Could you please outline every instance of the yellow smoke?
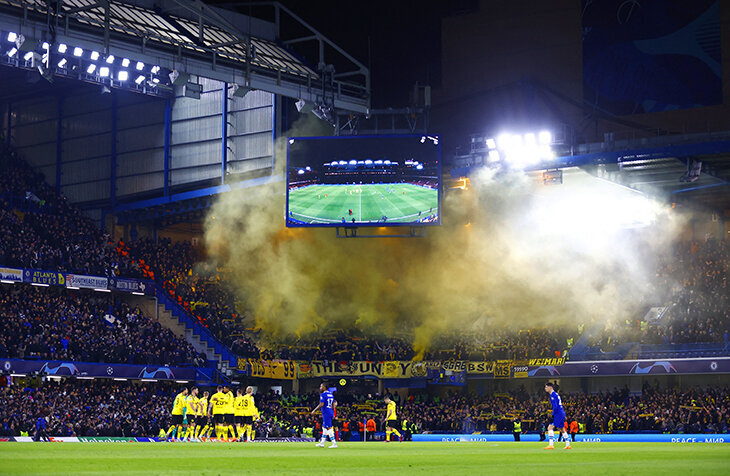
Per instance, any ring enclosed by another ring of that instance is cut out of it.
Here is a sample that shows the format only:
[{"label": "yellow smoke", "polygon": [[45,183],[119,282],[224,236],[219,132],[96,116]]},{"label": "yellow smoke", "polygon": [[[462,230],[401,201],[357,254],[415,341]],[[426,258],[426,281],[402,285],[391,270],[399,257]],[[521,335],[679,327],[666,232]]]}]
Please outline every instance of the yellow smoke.
[{"label": "yellow smoke", "polygon": [[[662,249],[673,235],[676,224],[663,207],[653,206],[654,227],[621,235],[583,238],[579,229],[572,237],[541,226],[540,218],[530,217],[543,201],[537,184],[523,175],[495,177],[486,171],[470,180],[470,190],[447,192],[443,203],[443,226],[429,228],[424,238],[338,239],[332,229],[285,229],[285,183],[234,192],[221,196],[206,220],[206,241],[211,259],[229,268],[231,283],[269,342],[329,327],[357,327],[373,334],[412,332],[415,349],[421,353],[435,335],[451,331],[489,335],[493,329],[556,326],[575,328],[583,322],[635,318],[640,305],[655,304],[648,278],[653,275],[653,264],[645,257]],[[283,144],[277,144],[278,163],[284,163]],[[315,134],[305,126],[289,135]],[[580,239],[590,240],[589,246],[581,246]]]}]

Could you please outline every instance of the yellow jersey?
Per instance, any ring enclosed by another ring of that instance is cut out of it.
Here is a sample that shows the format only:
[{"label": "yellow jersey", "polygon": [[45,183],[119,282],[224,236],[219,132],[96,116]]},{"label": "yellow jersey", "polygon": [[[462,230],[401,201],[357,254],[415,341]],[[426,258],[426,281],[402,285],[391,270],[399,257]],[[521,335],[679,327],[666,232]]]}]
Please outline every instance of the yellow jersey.
[{"label": "yellow jersey", "polygon": [[234,414],[234,397],[233,393],[229,391],[228,393],[224,394],[225,404],[225,405],[222,412],[226,414]]},{"label": "yellow jersey", "polygon": [[397,420],[396,409],[396,403],[392,400],[391,402],[387,404],[387,420]]},{"label": "yellow jersey", "polygon": [[183,415],[183,410],[185,406],[185,396],[181,391],[175,398],[172,413],[172,415]]},{"label": "yellow jersey", "polygon": [[256,416],[258,412],[255,406],[254,397],[247,394],[243,396],[243,405],[244,411],[243,416]]},{"label": "yellow jersey", "polygon": [[207,415],[208,399],[206,398],[200,398],[198,399],[199,405],[199,411],[197,415],[199,416],[203,416]]},{"label": "yellow jersey", "polygon": [[188,395],[185,400],[186,415],[193,416],[197,414],[198,398],[192,395]]},{"label": "yellow jersey", "polygon": [[213,406],[212,411],[213,414],[222,414],[227,412],[223,410],[226,406],[226,394],[220,392],[216,392],[211,398],[211,402]]},{"label": "yellow jersey", "polygon": [[244,416],[244,409],[243,404],[245,396],[236,396],[234,400],[234,412],[235,416]]}]

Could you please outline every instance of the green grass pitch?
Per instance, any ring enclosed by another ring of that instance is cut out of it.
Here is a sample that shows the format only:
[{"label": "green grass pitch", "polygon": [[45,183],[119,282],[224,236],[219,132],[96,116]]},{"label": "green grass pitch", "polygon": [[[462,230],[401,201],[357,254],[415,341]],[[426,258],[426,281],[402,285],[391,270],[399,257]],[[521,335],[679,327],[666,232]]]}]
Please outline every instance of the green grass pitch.
[{"label": "green grass pitch", "polygon": [[[315,185],[289,190],[289,210],[291,218],[313,224],[341,224],[343,216],[349,224],[353,217],[358,223],[377,222],[385,215],[388,222],[405,223],[418,221],[428,216],[438,214],[438,191],[411,184],[366,184],[362,185]],[[349,215],[350,208],[354,214]]]},{"label": "green grass pitch", "polygon": [[502,475],[664,475],[730,475],[730,444],[612,443],[574,443],[574,449],[566,452],[559,443],[554,451],[544,451],[541,443],[382,443],[341,443],[338,449],[316,448],[313,443],[258,443],[3,443],[0,447],[0,474],[87,474],[132,475],[180,474],[213,475],[231,474],[380,475],[384,474],[463,475],[497,474]]}]

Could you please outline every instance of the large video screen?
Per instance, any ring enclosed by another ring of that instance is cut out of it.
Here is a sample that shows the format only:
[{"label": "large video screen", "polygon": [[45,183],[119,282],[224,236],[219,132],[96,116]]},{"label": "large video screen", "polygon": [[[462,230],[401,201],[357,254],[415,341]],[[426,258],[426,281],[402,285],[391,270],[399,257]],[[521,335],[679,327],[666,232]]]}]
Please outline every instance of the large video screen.
[{"label": "large video screen", "polygon": [[440,188],[441,181],[440,150],[437,136],[401,135],[396,136],[290,137],[288,146],[286,223],[288,227],[435,225],[440,224]]}]

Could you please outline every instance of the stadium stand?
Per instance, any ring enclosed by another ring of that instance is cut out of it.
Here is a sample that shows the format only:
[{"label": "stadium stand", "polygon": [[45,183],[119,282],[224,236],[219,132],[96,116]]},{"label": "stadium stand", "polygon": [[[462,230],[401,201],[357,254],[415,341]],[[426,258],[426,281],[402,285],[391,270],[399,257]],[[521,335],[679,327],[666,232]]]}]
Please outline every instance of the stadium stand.
[{"label": "stadium stand", "polygon": [[0,433],[4,436],[19,436],[23,431],[32,434],[36,418],[43,416],[49,419],[48,433],[57,436],[157,436],[161,428],[167,428],[170,419],[169,410],[172,406],[175,390],[172,385],[163,383],[125,384],[109,381],[84,381],[68,379],[61,381],[50,381],[38,386],[11,386],[0,389]]},{"label": "stadium stand", "polygon": [[94,222],[44,182],[44,177],[32,170],[30,166],[17,155],[16,151],[3,145],[0,149],[0,163],[4,172],[0,177],[0,231],[4,239],[0,243],[0,265],[6,266],[58,270],[90,275],[111,276],[131,273],[125,267],[126,262],[119,259],[109,235],[101,232]]},{"label": "stadium stand", "polygon": [[[236,310],[236,299],[224,280],[226,275],[208,270],[200,271],[196,265],[204,260],[202,253],[188,242],[143,238],[127,243],[120,241],[116,244],[79,210],[59,195],[11,149],[4,146],[0,151],[0,161],[8,172],[0,178],[0,229],[5,239],[0,242],[0,265],[57,270],[105,276],[139,277],[156,280],[184,310],[209,329],[211,333],[239,357],[311,360],[410,360],[415,354],[408,337],[368,339],[359,330],[326,332],[286,342],[278,348],[260,349],[256,332],[245,326],[243,317]],[[582,333],[583,326],[565,329],[490,330],[489,334],[441,335],[423,356],[426,360],[473,359],[484,360],[568,356],[573,360],[710,356],[727,355],[729,351],[730,309],[727,285],[727,272],[730,255],[727,243],[710,240],[704,243],[677,243],[671,252],[660,260],[654,285],[667,304],[659,319],[650,322],[630,316],[623,323],[603,327],[587,324],[588,332]]]},{"label": "stadium stand", "polygon": [[205,365],[205,357],[198,354],[190,344],[145,316],[140,310],[110,296],[83,290],[71,291],[55,288],[39,288],[23,284],[0,287],[0,308],[2,312],[3,325],[0,329],[0,357],[11,358],[69,360],[91,362],[176,365]]},{"label": "stadium stand", "polygon": [[[36,418],[42,415],[50,417],[50,434],[84,436],[157,436],[160,429],[169,426],[169,412],[174,396],[180,389],[167,384],[157,383],[136,384],[98,381],[89,382],[66,379],[25,387],[16,385],[0,389],[0,435],[15,436],[32,427]],[[635,433],[725,433],[730,426],[730,395],[727,388],[661,388],[646,384],[640,393],[632,393],[626,388],[595,394],[564,394],[569,421],[575,420],[581,425],[583,433],[596,434]],[[400,418],[414,423],[417,432],[458,433],[512,433],[512,421],[519,417],[526,433],[540,433],[549,419],[550,404],[544,396],[515,391],[480,397],[453,393],[442,397],[418,393],[398,402]],[[320,417],[310,415],[308,410],[317,405],[318,395],[283,395],[270,391],[255,396],[261,418],[256,424],[257,438],[302,436],[316,434]],[[379,396],[347,395],[338,395],[338,422],[349,421],[352,428],[357,428],[359,422],[372,417],[379,422],[384,407]]]}]

